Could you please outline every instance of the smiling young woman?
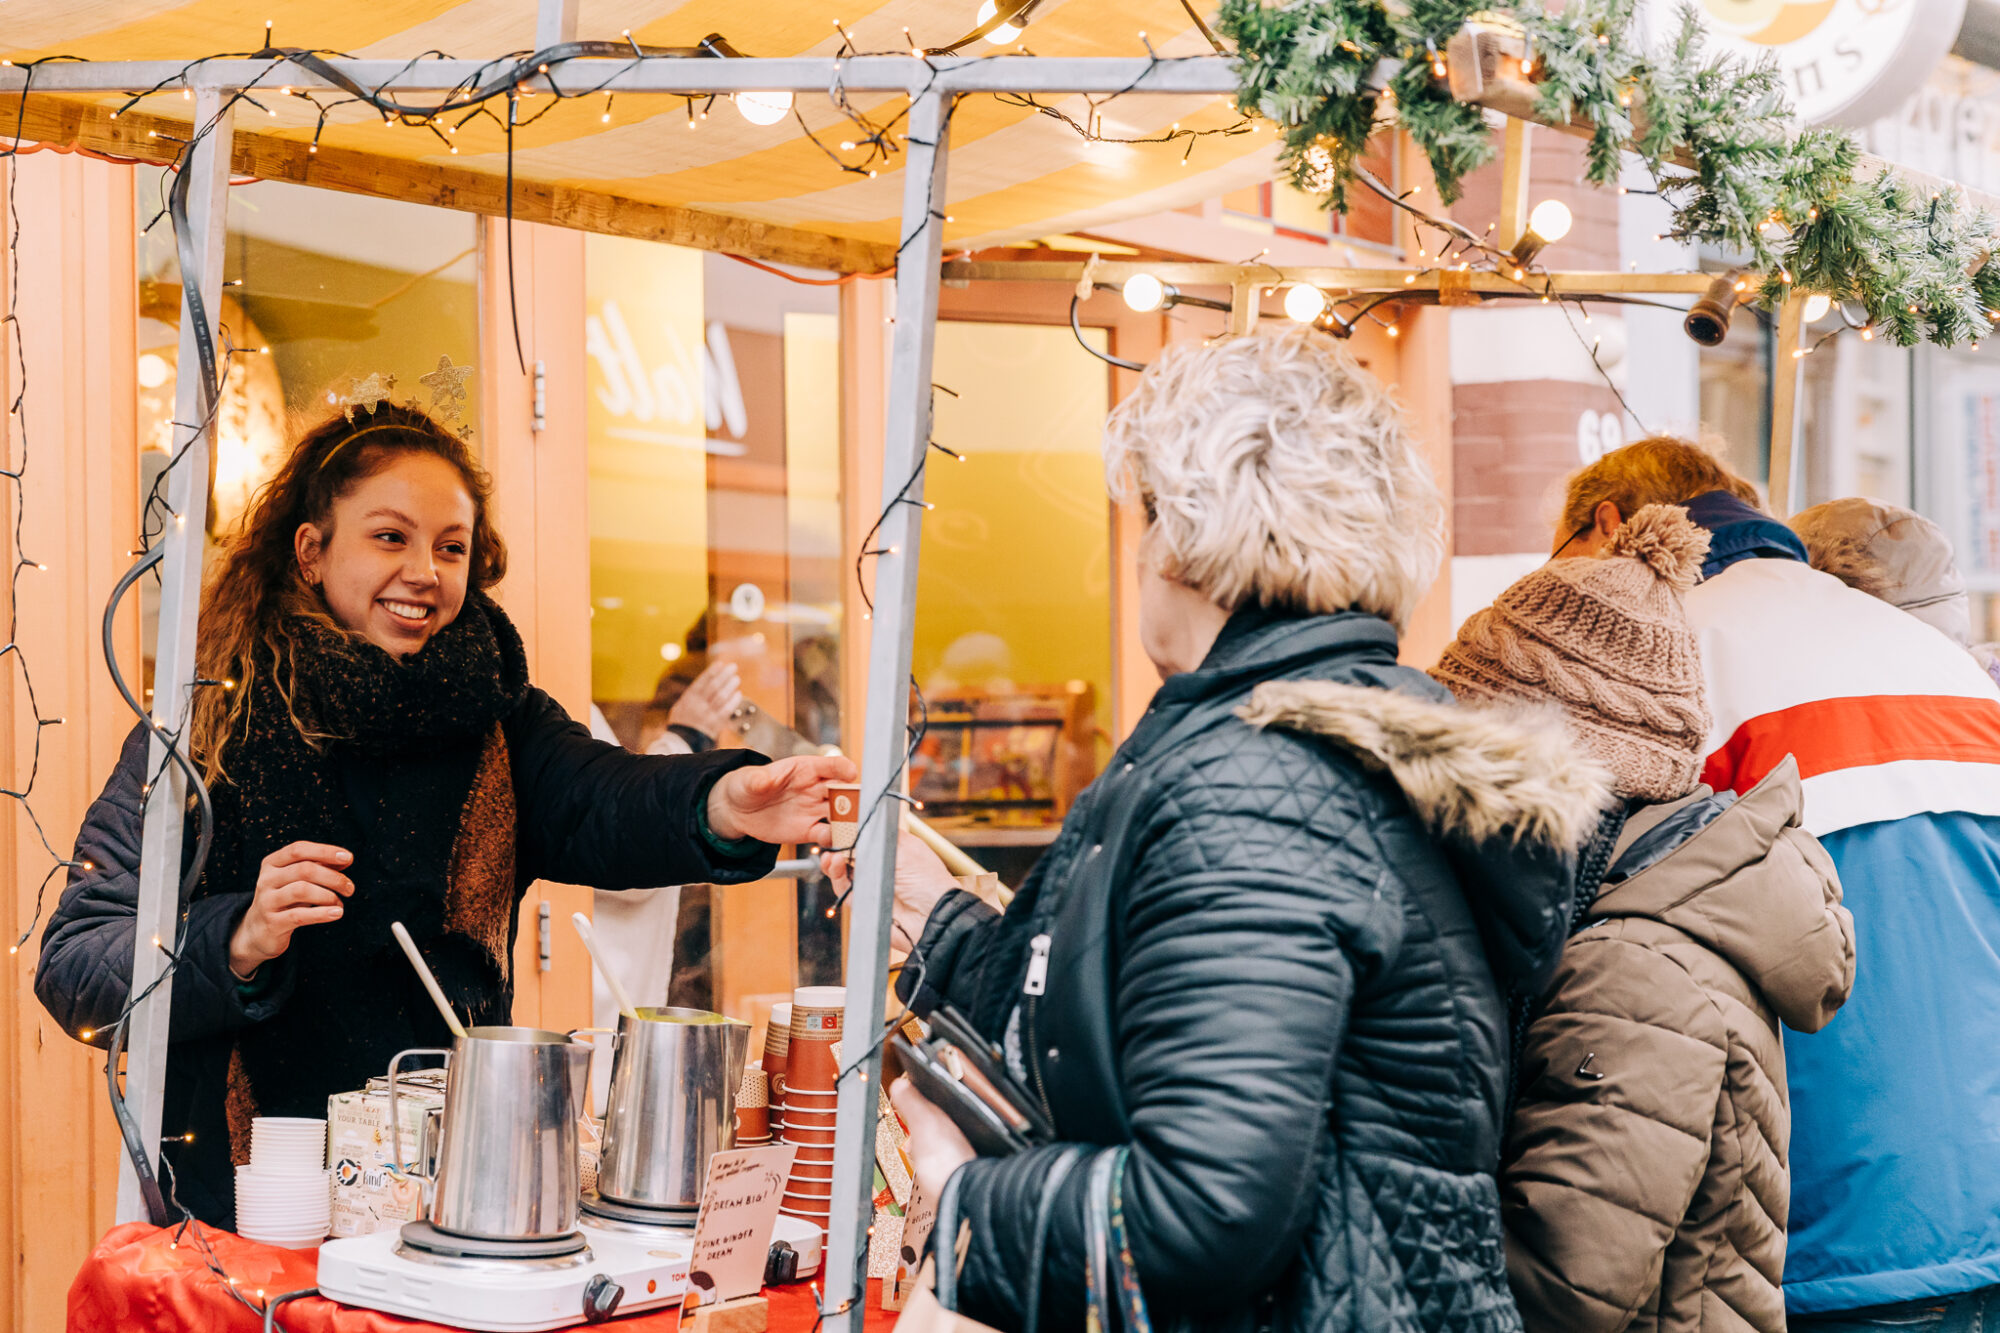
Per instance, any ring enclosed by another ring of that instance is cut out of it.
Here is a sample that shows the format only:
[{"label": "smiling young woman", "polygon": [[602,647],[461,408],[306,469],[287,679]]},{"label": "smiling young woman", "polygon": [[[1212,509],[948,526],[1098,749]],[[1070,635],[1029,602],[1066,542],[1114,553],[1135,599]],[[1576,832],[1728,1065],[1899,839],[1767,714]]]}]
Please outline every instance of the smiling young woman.
[{"label": "smiling young woman", "polygon": [[[208,583],[201,614],[198,675],[235,686],[196,693],[188,735],[214,797],[214,848],[187,913],[175,986],[164,1127],[180,1199],[206,1222],[233,1224],[230,1160],[247,1160],[249,1119],[257,1115],[324,1116],[327,1096],[363,1086],[399,1049],[446,1044],[447,1032],[390,937],[390,921],[406,923],[459,1013],[476,1023],[508,1023],[516,911],[527,884],[538,878],[615,890],[680,882],[739,883],[764,876],[780,844],[823,839],[827,783],[854,780],[849,760],[814,756],[771,763],[746,750],[643,757],[595,740],[529,680],[522,639],[487,593],[506,572],[505,546],[489,522],[488,483],[464,442],[418,410],[385,404],[352,422],[337,415],[306,435],[255,502]],[[79,1039],[110,1027],[129,992],[148,741],[136,728],[79,836],[75,869],[46,934],[36,985],[45,1007]]]}]

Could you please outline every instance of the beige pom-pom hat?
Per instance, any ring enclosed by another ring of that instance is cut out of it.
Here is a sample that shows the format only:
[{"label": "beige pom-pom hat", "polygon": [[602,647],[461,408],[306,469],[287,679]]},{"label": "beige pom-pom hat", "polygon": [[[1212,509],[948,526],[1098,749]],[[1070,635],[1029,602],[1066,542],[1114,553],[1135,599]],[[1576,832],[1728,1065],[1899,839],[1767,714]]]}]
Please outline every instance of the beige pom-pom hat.
[{"label": "beige pom-pom hat", "polygon": [[1689,521],[1683,507],[1657,504],[1641,509],[1616,531],[1600,556],[1553,560],[1510,586],[1491,606],[1468,619],[1431,674],[1463,700],[1548,700],[1562,705],[1582,747],[1612,769],[1621,797],[1650,801],[1678,800],[1697,785],[1710,723],[1697,640],[1686,619],[1682,596],[1697,581],[1710,534]]}]

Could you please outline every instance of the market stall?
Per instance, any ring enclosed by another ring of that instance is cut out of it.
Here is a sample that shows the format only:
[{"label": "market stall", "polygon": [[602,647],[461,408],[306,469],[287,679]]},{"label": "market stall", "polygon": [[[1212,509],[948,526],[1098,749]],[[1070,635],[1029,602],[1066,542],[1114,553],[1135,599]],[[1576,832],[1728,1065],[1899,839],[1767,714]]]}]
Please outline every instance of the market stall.
[{"label": "market stall", "polygon": [[[793,1084],[804,1130],[788,1140],[825,1172],[780,1174],[792,1215],[825,1224],[820,1318],[832,1330],[862,1327],[876,1180],[895,848],[911,746],[908,688],[926,467],[932,458],[932,342],[943,280],[1040,279],[1119,287],[1136,309],[1182,300],[1181,287],[1225,287],[1231,329],[1245,332],[1276,309],[1345,337],[1359,321],[1410,304],[1694,297],[1689,335],[1753,296],[1778,309],[1780,366],[1810,353],[1798,340],[1809,292],[1858,307],[1857,334],[1950,341],[1985,334],[2000,282],[1983,264],[1992,221],[1949,187],[1897,181],[1817,140],[1800,171],[1761,193],[1744,178],[1793,152],[1786,137],[1744,145],[1783,109],[1721,134],[1712,125],[1736,94],[1690,93],[1671,61],[1648,67],[1604,16],[1518,14],[1510,25],[1470,23],[1458,11],[1404,15],[1386,43],[1372,28],[1331,43],[1265,27],[1257,6],[1225,5],[1223,34],[1240,44],[1234,59],[1198,19],[1173,50],[1136,38],[1143,55],[955,55],[1032,6],[999,4],[948,49],[868,53],[846,35],[793,58],[748,58],[720,38],[669,49],[633,37],[578,41],[574,4],[545,3],[532,50],[484,60],[351,58],[273,42],[236,54],[202,52],[177,28],[54,49],[62,5],[29,14],[0,85],[20,135],[176,164],[171,211],[183,276],[181,351],[176,450],[160,491],[171,518],[121,583],[118,595],[157,569],[162,586],[156,698],[185,699],[202,687],[193,659],[216,385],[236,350],[219,339],[223,200],[233,170],[380,193],[415,190],[437,203],[861,272],[896,271],[880,513],[863,546],[873,618],[860,787],[831,823],[851,825],[855,865],[842,997],[799,991],[785,1027],[792,1043],[845,1036]],[[1407,270],[1125,264],[945,265],[945,240],[974,245],[1191,197],[1216,181],[1141,189],[1088,163],[1061,210],[1039,205],[1022,154],[992,144],[991,104],[1017,122],[1060,121],[1083,142],[1160,143],[1168,178],[1198,149],[1234,155],[1224,170],[1265,171],[1256,126],[1217,99],[1232,97],[1277,121],[1296,178],[1336,197],[1357,184],[1356,149],[1390,114],[1430,155],[1445,193],[1485,139],[1482,107],[1510,114],[1503,215],[1485,235],[1397,196],[1438,250]],[[574,1084],[577,1045],[556,1034],[504,1038],[461,1032],[424,1233],[434,1256],[560,1273],[561,1298],[580,1320],[616,1301],[576,1265],[575,1120],[566,1091],[522,1135],[554,1154],[535,1217],[515,1217],[525,1190],[502,1183],[492,1142],[529,1102],[497,1090],[476,1110],[474,1067],[541,1060],[536,1086]],[[182,887],[182,807],[206,799],[175,712],[124,693],[154,735],[132,999],[112,1038],[128,1054],[119,1112],[127,1149],[119,1218],[160,1228],[173,1221],[154,1172]],[[1609,163],[1631,146],[1679,192],[1685,234],[1740,244],[1751,260],[1742,274],[1550,273],[1535,257],[1567,221],[1529,208],[1527,119],[1589,133]],[[268,1312],[280,1293],[315,1286],[348,1304],[408,1312],[413,1274],[388,1260],[395,1232],[331,1241],[313,1267],[266,1249],[198,1246],[199,1268],[225,1287],[201,1294]],[[683,1227],[705,1198],[701,1172],[667,1186],[601,1188],[591,1243],[625,1265],[615,1286],[668,1299],[693,1280],[687,1266],[647,1267],[658,1227]],[[701,1026],[628,1006],[620,1048],[630,1126],[663,1119],[694,1088],[735,1099],[744,1050],[703,1060],[679,1051],[650,1085],[633,1072],[657,1028]],[[692,131],[718,98],[731,98],[752,125],[794,117],[801,131],[766,161],[640,172],[627,153],[674,155],[662,120],[681,115]],[[169,1229],[115,1231],[85,1273],[80,1298],[144,1308],[130,1283],[197,1271]],[[637,104],[639,132],[571,152],[533,137],[541,114],[570,133]],[[1773,493],[1786,508],[1796,375],[1774,374]],[[1106,135],[1105,118],[1150,98],[1184,110],[1170,129]],[[613,1095],[598,1170],[635,1150]],[[784,194],[808,168],[850,179],[837,187]],[[329,1310],[303,1304],[286,1312],[292,1327],[334,1327]],[[950,188],[954,137],[974,186]],[[389,1134],[399,1131],[394,1070],[387,1077]],[[483,135],[479,169],[449,165]],[[616,1223],[647,1228],[645,1244],[618,1240]],[[705,1144],[737,1132],[725,1117]],[[390,1166],[413,1160],[392,1140]]]}]

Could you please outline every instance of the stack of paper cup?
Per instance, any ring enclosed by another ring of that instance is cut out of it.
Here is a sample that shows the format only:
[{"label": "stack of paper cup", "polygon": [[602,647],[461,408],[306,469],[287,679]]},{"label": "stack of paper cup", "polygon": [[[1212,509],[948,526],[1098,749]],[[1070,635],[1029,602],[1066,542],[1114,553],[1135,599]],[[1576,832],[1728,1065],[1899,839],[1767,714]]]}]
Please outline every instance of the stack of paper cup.
[{"label": "stack of paper cup", "polygon": [[764,1070],[754,1062],[746,1065],[736,1100],[737,1129],[735,1143],[737,1147],[760,1146],[772,1142],[768,1100],[768,1083]]},{"label": "stack of paper cup", "polygon": [[237,1232],[247,1239],[291,1249],[315,1248],[326,1237],[330,1225],[331,1177],[325,1166],[328,1144],[325,1119],[266,1118],[252,1120],[251,1162],[236,1168]]},{"label": "stack of paper cup", "polygon": [[782,1133],[792,1005],[788,1002],[774,1003],[767,1025],[765,1047],[761,1065],[766,1075],[770,1125],[774,1134]]},{"label": "stack of paper cup", "polygon": [[795,990],[791,1007],[791,1035],[787,1062],[784,1140],[799,1147],[780,1210],[825,1228],[830,1210],[838,1065],[834,1047],[841,1040],[845,993],[841,987],[814,987]]}]

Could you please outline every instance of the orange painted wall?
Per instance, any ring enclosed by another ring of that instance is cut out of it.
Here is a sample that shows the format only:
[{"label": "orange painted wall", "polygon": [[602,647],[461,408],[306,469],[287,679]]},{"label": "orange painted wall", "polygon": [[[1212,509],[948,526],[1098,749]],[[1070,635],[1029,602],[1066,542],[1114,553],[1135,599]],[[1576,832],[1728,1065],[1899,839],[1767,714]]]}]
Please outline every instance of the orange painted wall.
[{"label": "orange painted wall", "polygon": [[[31,805],[50,846],[67,857],[87,806],[107,778],[133,721],[104,671],[99,631],[103,604],[125,566],[138,528],[134,373],[137,311],[131,173],[124,168],[47,152],[15,160],[19,237],[8,237],[7,181],[0,177],[0,254],[18,238],[18,327],[0,338],[6,353],[0,377],[9,404],[22,387],[12,339],[17,335],[28,378],[21,414],[0,418],[8,469],[26,468],[21,482],[0,482],[0,541],[6,566],[25,558],[48,566],[19,572],[15,639],[22,653],[0,658],[0,783],[20,789],[34,766],[36,732],[23,672],[30,671],[40,715],[65,720],[43,729]],[[0,1278],[0,1328],[37,1330],[62,1328],[67,1286],[95,1239],[112,1221],[116,1189],[116,1144],[104,1092],[102,1057],[63,1034],[36,999],[32,987],[40,926],[18,954],[5,957],[6,983],[0,990],[0,1234],[7,1256]],[[37,892],[54,861],[26,813],[12,801],[0,803],[0,895],[9,945],[35,918]],[[118,624],[121,659],[137,670],[138,625],[135,606]],[[59,873],[47,886],[42,919],[64,883]],[[22,501],[19,547],[13,543],[16,500]],[[10,272],[0,271],[2,302]]]}]

